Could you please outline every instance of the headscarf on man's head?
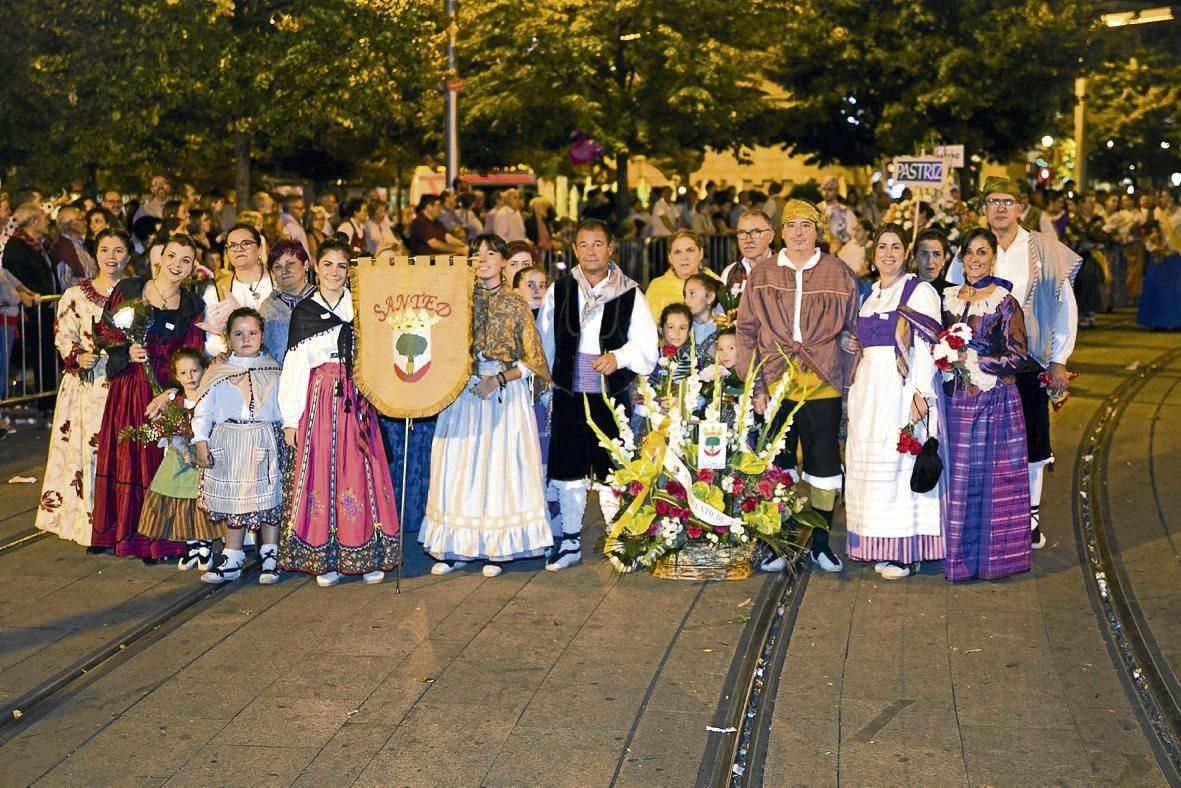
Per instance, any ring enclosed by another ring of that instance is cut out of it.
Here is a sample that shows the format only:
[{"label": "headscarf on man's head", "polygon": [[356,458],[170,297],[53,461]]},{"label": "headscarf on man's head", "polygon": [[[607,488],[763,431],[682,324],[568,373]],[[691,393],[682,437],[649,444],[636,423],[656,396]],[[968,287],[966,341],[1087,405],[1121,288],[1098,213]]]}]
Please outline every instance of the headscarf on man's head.
[{"label": "headscarf on man's head", "polygon": [[986,200],[993,193],[1000,193],[1010,195],[1019,201],[1023,202],[1023,193],[1019,189],[1016,183],[1011,178],[996,176],[989,176],[985,181],[980,193],[980,200]]},{"label": "headscarf on man's head", "polygon": [[818,207],[806,201],[798,199],[791,199],[786,202],[782,211],[780,230],[790,220],[805,220],[810,221],[816,226],[818,243],[825,242],[831,246],[835,240],[829,228],[826,209],[822,207]]}]

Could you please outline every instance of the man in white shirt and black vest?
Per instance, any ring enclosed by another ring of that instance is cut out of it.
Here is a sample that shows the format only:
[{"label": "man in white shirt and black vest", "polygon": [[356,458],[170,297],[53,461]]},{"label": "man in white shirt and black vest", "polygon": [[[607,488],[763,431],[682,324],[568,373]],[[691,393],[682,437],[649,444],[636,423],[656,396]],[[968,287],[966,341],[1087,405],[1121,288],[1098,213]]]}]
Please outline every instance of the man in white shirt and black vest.
[{"label": "man in white shirt and black vest", "polygon": [[[619,433],[613,416],[601,396],[603,390],[630,413],[628,387],[636,375],[649,375],[656,365],[659,339],[656,325],[646,301],[636,282],[626,277],[611,259],[615,245],[608,225],[594,218],[582,221],[575,232],[574,249],[579,265],[549,288],[537,317],[537,325],[554,380],[550,454],[548,464],[549,483],[558,490],[560,534],[555,532],[555,550],[545,569],[556,572],[581,562],[581,532],[589,480],[602,481],[611,470],[610,459],[587,422],[584,400],[589,403],[593,422],[613,439]],[[599,504],[608,523],[619,506],[611,490],[600,487]]]}]

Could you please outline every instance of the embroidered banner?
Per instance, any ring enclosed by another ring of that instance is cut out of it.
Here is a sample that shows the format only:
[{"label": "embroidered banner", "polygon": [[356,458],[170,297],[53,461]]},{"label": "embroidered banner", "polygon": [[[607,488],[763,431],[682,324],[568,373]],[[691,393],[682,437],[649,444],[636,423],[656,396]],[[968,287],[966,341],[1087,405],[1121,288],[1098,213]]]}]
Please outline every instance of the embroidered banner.
[{"label": "embroidered banner", "polygon": [[375,258],[359,258],[351,273],[351,291],[354,302],[357,345],[355,379],[359,388],[381,413],[395,418],[419,418],[434,415],[451,403],[461,392],[469,380],[471,335],[473,273],[466,259],[443,256],[408,258],[382,254]]}]

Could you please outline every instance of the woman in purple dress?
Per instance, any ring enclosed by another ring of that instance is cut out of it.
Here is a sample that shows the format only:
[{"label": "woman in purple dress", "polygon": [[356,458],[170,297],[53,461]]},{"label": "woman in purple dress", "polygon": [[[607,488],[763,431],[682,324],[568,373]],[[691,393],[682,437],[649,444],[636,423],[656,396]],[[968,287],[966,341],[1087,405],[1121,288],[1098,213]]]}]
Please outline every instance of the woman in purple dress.
[{"label": "woman in purple dress", "polygon": [[1027,364],[1025,325],[1021,306],[1009,292],[1009,282],[990,276],[997,249],[997,239],[989,229],[977,228],[967,233],[961,248],[965,285],[948,287],[943,294],[943,324],[967,323],[973,334],[957,366],[959,374],[945,382],[948,471],[945,480],[945,528],[946,540],[945,577],[953,581],[975,578],[995,579],[1031,569],[1031,546],[1029,536],[1029,489],[1024,418],[1013,375]]}]

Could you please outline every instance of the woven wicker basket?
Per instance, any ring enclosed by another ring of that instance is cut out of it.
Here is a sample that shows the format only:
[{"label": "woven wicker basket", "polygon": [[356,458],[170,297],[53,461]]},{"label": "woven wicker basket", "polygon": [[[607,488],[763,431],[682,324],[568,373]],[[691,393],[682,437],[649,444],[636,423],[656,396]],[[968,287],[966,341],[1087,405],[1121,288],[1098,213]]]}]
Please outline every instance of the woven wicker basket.
[{"label": "woven wicker basket", "polygon": [[724,545],[716,547],[698,543],[690,543],[678,551],[666,554],[653,564],[653,575],[658,578],[688,580],[744,580],[752,575],[753,541],[740,546]]}]

